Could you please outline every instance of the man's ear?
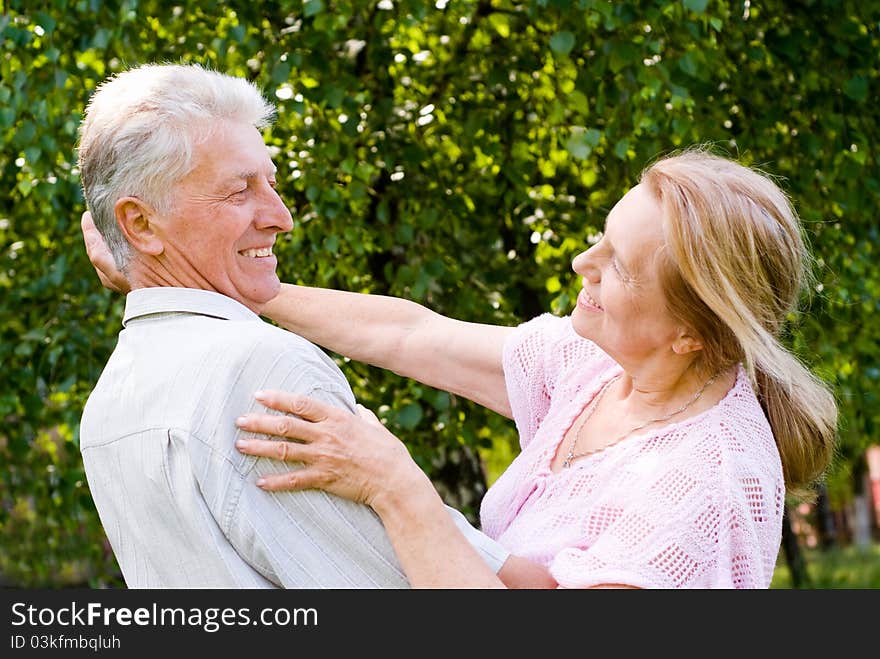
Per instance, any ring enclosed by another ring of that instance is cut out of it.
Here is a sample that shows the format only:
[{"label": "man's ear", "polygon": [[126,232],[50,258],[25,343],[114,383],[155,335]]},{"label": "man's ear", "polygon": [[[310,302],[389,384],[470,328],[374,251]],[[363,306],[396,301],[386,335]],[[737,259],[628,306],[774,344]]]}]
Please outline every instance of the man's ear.
[{"label": "man's ear", "polygon": [[155,210],[142,200],[135,197],[124,197],[117,200],[114,207],[116,221],[127,240],[134,250],[140,253],[155,256],[162,254],[164,247],[163,243],[155,233],[151,224],[151,219],[155,214]]},{"label": "man's ear", "polygon": [[673,352],[679,355],[683,355],[703,349],[703,345],[701,340],[696,333],[689,329],[684,328],[673,342],[672,347]]}]

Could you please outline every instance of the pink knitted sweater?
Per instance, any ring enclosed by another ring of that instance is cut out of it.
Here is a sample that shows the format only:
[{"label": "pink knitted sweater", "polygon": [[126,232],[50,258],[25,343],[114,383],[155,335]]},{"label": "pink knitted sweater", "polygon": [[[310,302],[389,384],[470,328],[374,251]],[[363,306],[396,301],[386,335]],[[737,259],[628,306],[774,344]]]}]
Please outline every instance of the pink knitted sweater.
[{"label": "pink knitted sweater", "polygon": [[771,429],[742,366],[730,391],[716,406],[696,416],[633,436],[554,474],[549,466],[566,431],[607,380],[621,372],[621,367],[593,343],[576,335],[568,319],[545,314],[519,326],[504,346],[503,364],[510,403],[523,450],[484,496],[481,511],[482,530],[514,553],[544,564],[562,587],[583,587],[605,583],[619,583],[646,588],[768,588],[780,545],[784,495],[782,467]]}]

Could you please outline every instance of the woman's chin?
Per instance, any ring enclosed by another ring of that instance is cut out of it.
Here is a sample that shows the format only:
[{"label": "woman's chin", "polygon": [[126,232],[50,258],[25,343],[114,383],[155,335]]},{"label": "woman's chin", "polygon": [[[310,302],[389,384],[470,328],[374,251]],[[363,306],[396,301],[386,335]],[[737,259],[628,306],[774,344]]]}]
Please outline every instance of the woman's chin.
[{"label": "woman's chin", "polygon": [[591,332],[593,324],[590,317],[585,317],[585,314],[582,310],[575,308],[570,317],[572,327],[576,334],[577,334],[583,338],[593,340]]}]

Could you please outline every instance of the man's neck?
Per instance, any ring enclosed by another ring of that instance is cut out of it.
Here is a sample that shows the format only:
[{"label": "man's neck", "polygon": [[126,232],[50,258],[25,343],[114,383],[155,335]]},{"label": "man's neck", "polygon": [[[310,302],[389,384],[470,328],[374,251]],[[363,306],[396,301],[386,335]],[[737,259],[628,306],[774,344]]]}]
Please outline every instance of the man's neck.
[{"label": "man's neck", "polygon": [[131,290],[162,287],[185,288],[209,291],[228,297],[243,305],[257,315],[262,315],[264,305],[256,306],[217,290],[202,276],[195,272],[192,276],[182,277],[170,271],[157,259],[132,261],[129,267],[127,276],[131,286]]},{"label": "man's neck", "polygon": [[193,271],[184,276],[170,270],[161,260],[154,257],[144,257],[131,262],[128,277],[133,289],[139,288],[170,287],[193,288],[207,290],[213,290],[208,281],[197,272]]}]

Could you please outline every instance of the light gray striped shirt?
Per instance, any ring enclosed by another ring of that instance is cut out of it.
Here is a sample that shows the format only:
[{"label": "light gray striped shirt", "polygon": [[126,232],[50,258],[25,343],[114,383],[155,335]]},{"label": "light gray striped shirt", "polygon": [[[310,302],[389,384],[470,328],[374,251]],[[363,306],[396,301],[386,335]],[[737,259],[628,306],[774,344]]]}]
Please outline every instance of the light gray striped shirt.
[{"label": "light gray striped shirt", "polygon": [[[273,388],[300,393],[354,411],[355,399],[343,374],[325,353],[301,337],[271,325],[231,298],[210,291],[166,287],[133,290],[128,296],[120,339],[85,407],[80,430],[81,451],[91,493],[128,588],[272,588],[400,588],[409,586],[378,516],[369,508],[317,490],[269,494],[253,485],[260,476],[289,470],[288,465],[239,453],[233,446],[239,432],[233,421],[244,412],[265,410],[252,398],[255,390]],[[450,514],[487,563],[497,572],[509,554],[501,546],[469,525],[461,513],[449,508]]]}]

